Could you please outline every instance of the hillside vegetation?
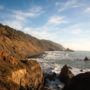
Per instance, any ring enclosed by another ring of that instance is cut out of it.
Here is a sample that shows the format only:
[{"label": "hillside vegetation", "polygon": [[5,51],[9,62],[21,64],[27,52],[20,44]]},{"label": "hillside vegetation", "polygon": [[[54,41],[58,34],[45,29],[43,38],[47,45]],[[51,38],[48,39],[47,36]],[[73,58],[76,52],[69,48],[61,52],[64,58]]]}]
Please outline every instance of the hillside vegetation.
[{"label": "hillside vegetation", "polygon": [[18,59],[23,59],[23,58],[32,56],[43,52],[44,51],[51,51],[58,50],[62,51],[60,50],[65,50],[65,48],[61,45],[55,43],[51,41],[45,40],[40,40],[30,35],[24,33],[20,31],[14,29],[8,26],[3,26],[5,25],[0,24],[0,49],[5,52],[14,57]]}]

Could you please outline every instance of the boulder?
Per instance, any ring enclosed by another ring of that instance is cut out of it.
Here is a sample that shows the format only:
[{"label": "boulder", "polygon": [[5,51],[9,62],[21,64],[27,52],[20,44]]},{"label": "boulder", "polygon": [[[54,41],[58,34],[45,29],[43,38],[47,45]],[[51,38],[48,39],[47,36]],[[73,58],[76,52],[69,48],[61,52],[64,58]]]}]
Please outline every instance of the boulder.
[{"label": "boulder", "polygon": [[68,84],[74,75],[69,69],[70,68],[66,65],[62,67],[64,68],[61,69],[61,72],[59,76],[60,81],[68,85]]},{"label": "boulder", "polygon": [[81,69],[80,72],[83,72],[83,69]]},{"label": "boulder", "polygon": [[84,61],[90,61],[90,59],[86,56],[84,59]]},{"label": "boulder", "polygon": [[62,90],[90,90],[90,72],[85,72],[87,73],[82,73],[78,75],[73,77],[68,87],[64,87],[64,89]]},{"label": "boulder", "polygon": [[55,77],[56,79],[57,77],[55,72],[51,73],[52,74],[48,73],[44,73],[44,85],[48,84],[47,83],[47,80],[51,81],[55,81]]}]

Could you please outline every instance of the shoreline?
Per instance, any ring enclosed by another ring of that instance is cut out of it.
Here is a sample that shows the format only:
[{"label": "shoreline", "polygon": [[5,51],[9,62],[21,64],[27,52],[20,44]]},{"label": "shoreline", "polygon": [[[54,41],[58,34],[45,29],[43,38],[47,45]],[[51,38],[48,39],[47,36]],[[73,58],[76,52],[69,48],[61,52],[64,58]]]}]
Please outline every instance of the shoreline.
[{"label": "shoreline", "polygon": [[[38,57],[36,58],[30,58],[33,59],[39,62],[43,72],[44,73],[47,75],[48,73],[48,76],[54,77],[53,76],[53,74],[56,74],[57,77],[60,73],[61,71],[61,68],[65,65],[55,64],[55,63],[50,61],[51,60],[53,59],[51,59],[49,60],[49,57],[52,58],[54,57],[49,56],[47,57],[44,56],[49,54],[46,54],[44,55],[39,58]],[[46,79],[47,79],[46,82],[47,84],[45,86],[45,90],[62,90],[62,89],[64,86],[64,84],[57,79],[59,78],[55,77],[50,79],[50,77],[48,77]],[[71,69],[70,70],[75,76],[81,73],[90,72],[90,69],[82,69],[73,67],[69,65],[69,66]],[[45,78],[45,75],[44,77]]]}]

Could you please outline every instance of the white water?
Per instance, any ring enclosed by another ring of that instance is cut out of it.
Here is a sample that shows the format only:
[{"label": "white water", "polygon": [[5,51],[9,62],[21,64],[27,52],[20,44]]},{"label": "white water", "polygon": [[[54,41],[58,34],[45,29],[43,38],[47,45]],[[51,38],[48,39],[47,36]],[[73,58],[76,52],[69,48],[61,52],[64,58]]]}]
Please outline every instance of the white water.
[{"label": "white water", "polygon": [[60,73],[60,71],[63,65],[67,64],[68,65],[73,68],[70,70],[75,74],[81,73],[80,72],[80,71],[82,68],[84,72],[89,71],[90,71],[90,61],[85,62],[84,59],[86,55],[89,59],[90,57],[90,52],[71,52],[57,51],[48,51],[44,52],[47,53],[43,55],[42,58],[35,58],[35,60],[36,60],[40,63],[41,67],[44,72],[51,72]]},{"label": "white water", "polygon": [[[40,57],[42,58],[36,58],[33,60],[37,60],[40,64],[43,71],[43,72],[50,73],[54,72],[58,74],[60,73],[62,67],[66,64],[71,67],[72,67],[71,71],[72,71],[74,75],[78,75],[77,74],[85,72],[90,71],[90,61],[84,61],[85,56],[88,56],[86,57],[90,58],[90,52],[71,52],[57,51],[46,51],[44,55],[42,56]],[[56,79],[57,80],[50,82],[52,81],[48,81],[48,83],[50,90],[54,89],[56,90],[60,90],[61,87],[62,90],[63,85],[60,81]],[[56,89],[56,86],[60,87],[59,89]],[[83,70],[83,72],[79,71],[82,70]]]}]

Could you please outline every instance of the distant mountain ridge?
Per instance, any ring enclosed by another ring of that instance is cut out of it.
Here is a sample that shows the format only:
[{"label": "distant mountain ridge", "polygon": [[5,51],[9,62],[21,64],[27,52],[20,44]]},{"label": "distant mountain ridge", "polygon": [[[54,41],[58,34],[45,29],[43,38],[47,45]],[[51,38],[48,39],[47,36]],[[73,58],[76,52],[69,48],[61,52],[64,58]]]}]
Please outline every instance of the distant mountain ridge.
[{"label": "distant mountain ridge", "polygon": [[41,40],[34,37],[30,35],[26,34],[21,31],[16,30],[8,26],[3,26],[5,25],[0,24],[0,49],[17,58],[18,59],[22,59],[28,56],[30,56],[35,55],[44,51],[58,51],[56,50],[60,51],[58,50],[62,51],[66,49],[63,47],[63,46],[48,40]]}]

